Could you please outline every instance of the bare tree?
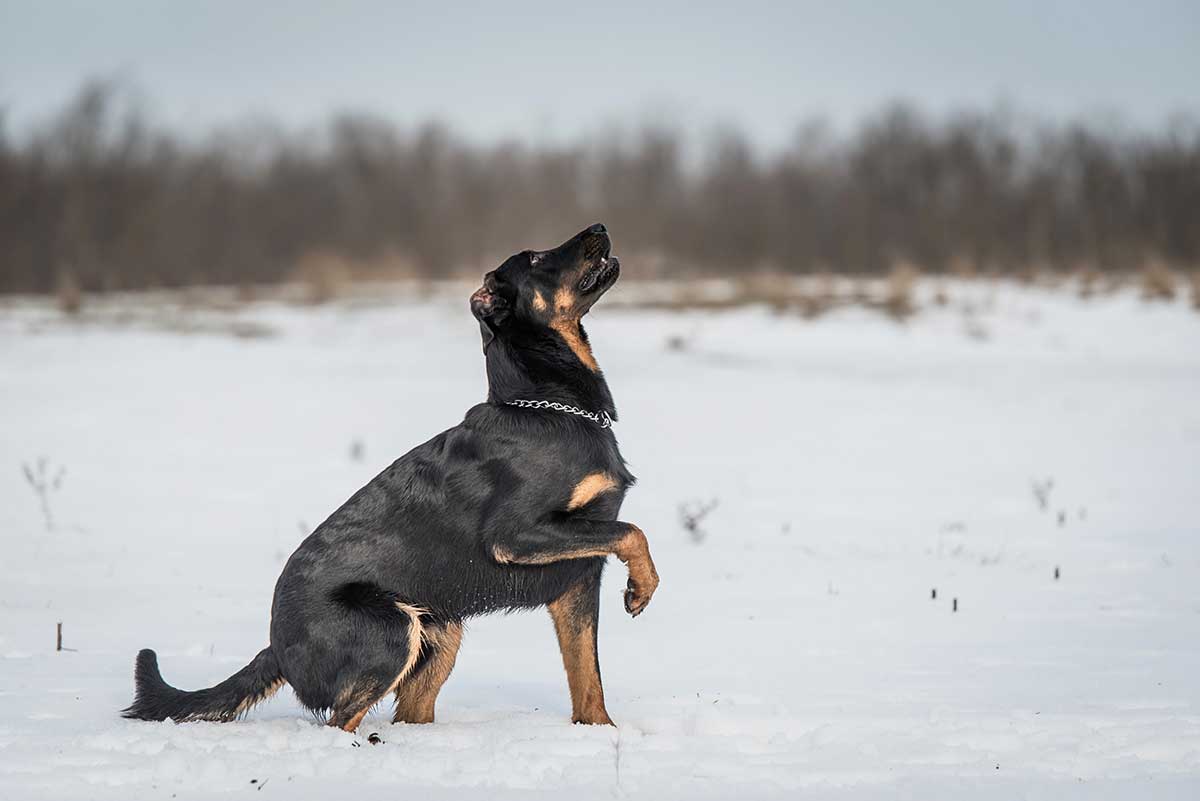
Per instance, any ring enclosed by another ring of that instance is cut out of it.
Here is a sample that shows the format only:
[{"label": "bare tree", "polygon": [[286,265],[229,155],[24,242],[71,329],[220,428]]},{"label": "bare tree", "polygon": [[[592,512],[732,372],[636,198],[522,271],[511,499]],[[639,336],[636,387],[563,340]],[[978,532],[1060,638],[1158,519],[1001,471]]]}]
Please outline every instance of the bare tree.
[{"label": "bare tree", "polygon": [[1125,135],[1094,123],[1050,126],[1006,113],[964,113],[935,121],[904,105],[887,108],[844,137],[818,121],[804,123],[789,146],[774,154],[758,153],[735,128],[720,132],[693,158],[684,157],[694,142],[670,127],[606,131],[569,145],[472,144],[437,124],[407,129],[368,115],[338,115],[317,136],[284,132],[267,123],[220,132],[206,140],[181,140],[150,124],[132,93],[112,81],[92,81],[48,125],[19,141],[8,134],[0,110],[0,291],[49,293],[65,283],[84,291],[214,283],[240,285],[285,281],[317,254],[329,254],[357,271],[404,269],[430,276],[477,272],[519,248],[551,243],[589,221],[602,219],[619,232],[622,249],[659,272],[729,274],[762,272],[885,273],[901,262],[932,271],[1131,270],[1156,262],[1174,271],[1200,266],[1200,124],[1182,119],[1156,134]]}]

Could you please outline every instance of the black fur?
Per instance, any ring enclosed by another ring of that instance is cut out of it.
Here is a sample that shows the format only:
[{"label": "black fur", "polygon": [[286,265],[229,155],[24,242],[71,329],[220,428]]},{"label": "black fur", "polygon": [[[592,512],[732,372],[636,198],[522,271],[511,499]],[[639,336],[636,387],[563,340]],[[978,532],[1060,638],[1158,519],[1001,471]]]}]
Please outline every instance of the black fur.
[{"label": "black fur", "polygon": [[229,678],[211,688],[190,692],[178,690],[166,684],[160,673],[155,652],[146,648],[138,653],[135,665],[135,679],[136,693],[134,703],[123,712],[125,717],[159,721],[170,718],[178,722],[197,720],[226,721],[235,719],[274,688],[283,677],[271,648],[263,650],[246,666]]},{"label": "black fur", "polygon": [[[612,431],[575,415],[508,406],[514,398],[556,401],[617,417],[604,375],[587,364],[586,335],[577,321],[618,277],[619,261],[609,257],[610,240],[603,226],[592,226],[552,251],[518,253],[488,275],[470,305],[481,326],[489,388],[487,401],[470,409],[461,423],[420,445],[387,467],[317,528],[292,555],[276,584],[268,646],[244,669],[213,688],[190,693],[174,689],[161,679],[153,651],[139,653],[135,678],[138,695],[124,716],[152,720],[230,720],[283,679],[290,683],[301,703],[313,710],[333,710],[335,721],[347,720],[368,694],[385,693],[409,658],[411,617],[399,606],[418,607],[422,625],[454,624],[474,615],[547,605],[574,588],[587,587],[570,608],[582,624],[595,625],[602,556],[575,556],[581,549],[606,549],[632,529],[616,519],[625,491],[635,480],[625,467]],[[578,509],[567,510],[575,485],[594,472],[610,475],[617,485]]]}]

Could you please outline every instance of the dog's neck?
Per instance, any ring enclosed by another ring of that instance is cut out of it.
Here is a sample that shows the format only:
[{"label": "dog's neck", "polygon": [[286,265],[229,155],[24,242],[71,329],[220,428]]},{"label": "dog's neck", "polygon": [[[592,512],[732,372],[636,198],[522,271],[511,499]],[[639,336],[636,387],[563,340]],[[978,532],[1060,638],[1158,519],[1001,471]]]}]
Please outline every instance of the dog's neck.
[{"label": "dog's neck", "polygon": [[[599,369],[583,363],[573,348],[562,337],[547,329],[528,328],[510,331],[492,340],[484,350],[489,389],[488,402],[501,404],[520,399],[553,401],[594,412],[606,411],[615,421],[616,411],[606,380]],[[579,334],[586,342],[586,335],[579,325]]]}]

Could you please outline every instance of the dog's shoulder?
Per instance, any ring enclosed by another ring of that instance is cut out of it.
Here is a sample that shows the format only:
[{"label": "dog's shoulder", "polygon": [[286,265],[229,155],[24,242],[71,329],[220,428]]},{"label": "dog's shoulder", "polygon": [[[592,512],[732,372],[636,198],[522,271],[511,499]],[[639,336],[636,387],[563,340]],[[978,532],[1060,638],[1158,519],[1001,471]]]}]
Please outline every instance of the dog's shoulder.
[{"label": "dog's shoulder", "polygon": [[573,487],[586,477],[599,474],[608,477],[614,485],[626,489],[636,480],[628,470],[612,432],[586,420],[557,412],[535,412],[483,403],[469,410],[461,426],[449,433],[455,451],[485,461],[500,460],[494,467],[502,472],[511,472]]}]

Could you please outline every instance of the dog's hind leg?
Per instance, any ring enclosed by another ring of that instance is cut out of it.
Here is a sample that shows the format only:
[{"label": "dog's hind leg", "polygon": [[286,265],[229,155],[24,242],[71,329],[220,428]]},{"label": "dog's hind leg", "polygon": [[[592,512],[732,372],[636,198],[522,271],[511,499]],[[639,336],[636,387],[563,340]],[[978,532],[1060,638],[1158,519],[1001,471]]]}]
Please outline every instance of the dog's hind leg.
[{"label": "dog's hind leg", "polygon": [[340,728],[351,733],[357,730],[362,720],[372,707],[384,697],[387,693],[363,692],[354,692],[340,698],[338,703],[331,712],[328,722],[328,726]]},{"label": "dog's hind leg", "polygon": [[461,642],[463,628],[461,623],[453,622],[442,625],[429,624],[425,626],[421,658],[411,672],[396,688],[396,706],[394,723],[430,723],[434,721],[436,700],[441,688],[453,669]]},{"label": "dog's hind leg", "polygon": [[614,725],[606,710],[599,668],[596,638],[599,604],[600,576],[598,571],[575,584],[548,606],[555,628],[568,681],[572,705],[572,723]]},{"label": "dog's hind leg", "polygon": [[406,639],[387,645],[403,664],[398,674],[384,673],[379,669],[367,670],[344,686],[338,693],[332,707],[328,725],[352,732],[356,730],[365,716],[373,706],[395,691],[414,669],[421,654],[425,627],[422,621],[425,610],[405,603],[398,602],[393,606],[408,618],[405,622]]}]

